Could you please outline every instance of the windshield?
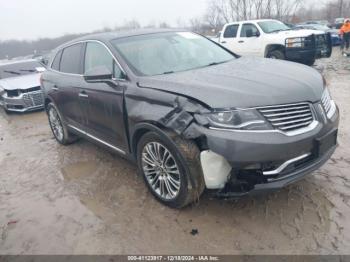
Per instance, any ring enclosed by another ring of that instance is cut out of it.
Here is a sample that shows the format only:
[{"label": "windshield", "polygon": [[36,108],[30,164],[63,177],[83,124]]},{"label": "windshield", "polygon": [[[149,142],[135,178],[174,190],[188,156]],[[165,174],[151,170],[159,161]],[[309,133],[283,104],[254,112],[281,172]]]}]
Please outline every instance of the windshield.
[{"label": "windshield", "polygon": [[236,57],[230,53],[209,40],[196,34],[188,32],[171,32],[165,33],[142,35],[113,40],[112,43],[117,50],[123,57],[126,61],[131,69],[138,75],[147,76],[166,74],[194,69],[218,64],[230,61]]},{"label": "windshield", "polygon": [[287,25],[281,22],[277,21],[263,21],[258,23],[262,30],[266,33],[271,33],[281,31],[291,30],[291,28],[287,26]]},{"label": "windshield", "polygon": [[11,64],[1,65],[0,66],[0,79],[3,79],[7,78],[16,77],[23,75],[32,74],[37,72],[36,68],[44,66],[38,62],[34,61],[29,61],[31,62],[19,62]]}]

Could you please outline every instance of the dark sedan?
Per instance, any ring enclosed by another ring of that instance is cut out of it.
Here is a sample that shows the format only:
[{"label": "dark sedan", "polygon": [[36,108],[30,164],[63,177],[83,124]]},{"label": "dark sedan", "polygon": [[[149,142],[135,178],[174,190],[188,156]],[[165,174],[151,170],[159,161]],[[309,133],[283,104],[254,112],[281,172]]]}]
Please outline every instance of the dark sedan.
[{"label": "dark sedan", "polygon": [[137,163],[147,185],[154,196],[168,206],[180,208],[198,199],[205,188],[213,190],[216,196],[232,197],[278,189],[298,180],[320,167],[332,156],[337,144],[337,133],[339,117],[338,110],[327,89],[325,80],[316,70],[299,64],[278,60],[239,57],[226,49],[206,38],[191,32],[171,30],[138,31],[100,34],[83,37],[57,48],[47,70],[42,76],[42,85],[45,95],[45,105],[51,129],[58,142],[65,145],[72,143],[79,137],[83,137],[109,149]]}]

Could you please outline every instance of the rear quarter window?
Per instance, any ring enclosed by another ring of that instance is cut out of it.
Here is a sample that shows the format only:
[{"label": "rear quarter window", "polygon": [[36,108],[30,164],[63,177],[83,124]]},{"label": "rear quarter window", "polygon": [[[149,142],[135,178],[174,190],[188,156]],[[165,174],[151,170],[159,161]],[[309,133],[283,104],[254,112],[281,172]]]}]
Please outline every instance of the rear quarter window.
[{"label": "rear quarter window", "polygon": [[62,55],[60,65],[60,71],[65,73],[76,74],[82,74],[82,63],[81,65],[82,58],[83,44],[74,44],[74,45],[67,47],[62,51]]}]

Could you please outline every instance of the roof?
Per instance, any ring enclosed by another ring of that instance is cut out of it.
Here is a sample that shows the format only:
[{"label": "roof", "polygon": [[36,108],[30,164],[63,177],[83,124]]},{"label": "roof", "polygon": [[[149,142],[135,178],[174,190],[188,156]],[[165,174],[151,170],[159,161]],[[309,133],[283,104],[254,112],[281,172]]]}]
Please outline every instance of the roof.
[{"label": "roof", "polygon": [[228,24],[243,23],[249,23],[254,22],[259,23],[257,22],[272,21],[277,21],[281,22],[281,21],[274,19],[254,19],[256,20],[252,20],[238,21],[226,23]]},{"label": "roof", "polygon": [[88,40],[98,40],[106,42],[116,39],[121,38],[134,36],[150,34],[163,33],[168,32],[185,31],[189,31],[187,30],[181,29],[177,29],[171,28],[173,29],[142,29],[126,30],[111,32],[107,32],[101,33],[91,34],[81,37],[74,39],[60,46],[59,48],[65,46],[72,44],[76,42]]}]

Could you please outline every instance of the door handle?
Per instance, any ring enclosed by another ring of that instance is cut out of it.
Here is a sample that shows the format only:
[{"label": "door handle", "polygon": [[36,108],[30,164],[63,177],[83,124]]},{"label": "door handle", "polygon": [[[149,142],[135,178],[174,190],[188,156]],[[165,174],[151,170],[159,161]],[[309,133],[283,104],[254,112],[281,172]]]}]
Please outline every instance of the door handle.
[{"label": "door handle", "polygon": [[52,88],[53,91],[58,91],[59,89],[55,84]]},{"label": "door handle", "polygon": [[86,98],[90,97],[88,95],[85,91],[83,91],[79,93],[79,97]]},{"label": "door handle", "polygon": [[223,44],[224,44],[228,43],[225,41],[220,42]]},{"label": "door handle", "polygon": [[244,43],[244,41],[242,40],[240,41],[237,42],[239,43]]}]

